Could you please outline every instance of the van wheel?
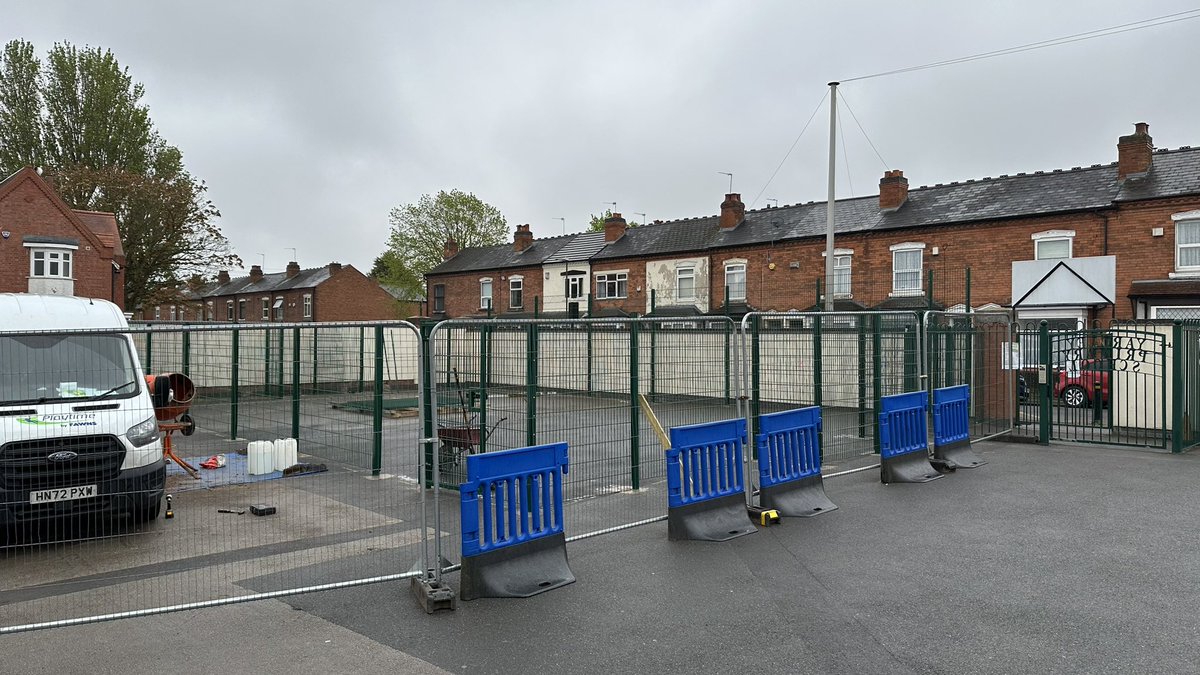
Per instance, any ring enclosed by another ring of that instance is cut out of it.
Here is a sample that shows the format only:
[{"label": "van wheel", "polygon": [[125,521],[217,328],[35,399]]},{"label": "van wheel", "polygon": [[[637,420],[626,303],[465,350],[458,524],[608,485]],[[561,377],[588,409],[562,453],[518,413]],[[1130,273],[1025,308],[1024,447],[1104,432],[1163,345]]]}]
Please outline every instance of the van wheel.
[{"label": "van wheel", "polygon": [[135,524],[142,524],[153,521],[157,519],[161,510],[161,505],[162,499],[160,495],[152,500],[141,502],[135,505],[132,513]]}]

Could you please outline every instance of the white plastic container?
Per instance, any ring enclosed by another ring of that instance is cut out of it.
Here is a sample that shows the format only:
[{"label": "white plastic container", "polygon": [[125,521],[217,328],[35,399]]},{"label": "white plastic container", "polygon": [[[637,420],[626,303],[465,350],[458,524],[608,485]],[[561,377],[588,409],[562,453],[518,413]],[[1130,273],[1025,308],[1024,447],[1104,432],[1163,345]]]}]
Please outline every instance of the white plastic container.
[{"label": "white plastic container", "polygon": [[281,471],[298,463],[298,443],[296,439],[290,438],[278,439],[274,442],[274,471]]},{"label": "white plastic container", "polygon": [[272,442],[268,441],[251,441],[247,447],[248,454],[247,461],[249,475],[262,475],[270,473],[274,470],[274,451]]}]

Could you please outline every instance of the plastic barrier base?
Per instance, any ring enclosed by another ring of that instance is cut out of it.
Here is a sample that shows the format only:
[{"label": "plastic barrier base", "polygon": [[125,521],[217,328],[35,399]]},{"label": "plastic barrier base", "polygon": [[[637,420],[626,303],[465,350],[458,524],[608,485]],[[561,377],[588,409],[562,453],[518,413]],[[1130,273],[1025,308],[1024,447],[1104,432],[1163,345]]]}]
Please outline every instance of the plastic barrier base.
[{"label": "plastic barrier base", "polygon": [[825,494],[821,475],[814,475],[794,481],[762,488],[759,494],[761,507],[777,510],[782,517],[813,517],[839,508]]},{"label": "plastic barrier base", "polygon": [[881,460],[881,482],[886,484],[891,483],[923,483],[944,477],[931,464],[925,452],[912,452]]},{"label": "plastic barrier base", "polygon": [[750,522],[743,492],[668,509],[668,535],[670,540],[724,541],[757,532],[757,528]]},{"label": "plastic barrier base", "polygon": [[969,439],[965,439],[944,445],[934,445],[934,458],[951,463],[958,468],[975,468],[988,463],[971,450]]},{"label": "plastic barrier base", "polygon": [[537,539],[515,546],[508,546],[473,556],[463,557],[460,576],[460,598],[465,601],[486,597],[497,598],[525,598],[573,583],[576,579],[569,567],[567,558],[565,534],[561,532],[551,536]]}]

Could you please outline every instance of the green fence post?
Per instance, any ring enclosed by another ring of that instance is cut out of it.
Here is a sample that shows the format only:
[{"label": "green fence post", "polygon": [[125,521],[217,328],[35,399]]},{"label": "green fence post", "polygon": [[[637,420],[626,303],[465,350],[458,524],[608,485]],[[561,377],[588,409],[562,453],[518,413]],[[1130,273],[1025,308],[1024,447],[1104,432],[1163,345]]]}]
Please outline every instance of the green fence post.
[{"label": "green fence post", "polygon": [[230,374],[231,378],[230,393],[230,440],[236,440],[238,431],[239,379],[239,329],[233,328],[231,339],[231,365]]},{"label": "green fence post", "polygon": [[903,334],[903,352],[904,392],[912,392],[920,390],[921,386],[919,380],[919,362],[920,358],[917,335],[918,326],[905,326]]},{"label": "green fence post", "polygon": [[866,346],[866,317],[860,316],[856,318],[857,326],[857,363],[858,385],[857,403],[858,411],[858,438],[865,438],[868,421],[866,409],[867,385]]},{"label": "green fence post", "polygon": [[1181,320],[1177,319],[1173,322],[1172,331],[1172,401],[1171,412],[1172,418],[1171,427],[1172,445],[1170,450],[1174,453],[1181,453],[1183,448],[1183,422],[1184,392],[1183,388],[1184,370],[1183,329]]},{"label": "green fence post", "polygon": [[182,374],[190,377],[190,331],[184,331],[181,336],[181,348]]},{"label": "green fence post", "polygon": [[291,393],[292,399],[292,432],[291,437],[300,441],[300,416],[301,410],[300,401],[301,393],[300,389],[301,369],[300,353],[301,339],[301,333],[300,328],[296,326],[293,330],[292,350],[293,348]]},{"label": "green fence post", "polygon": [[312,370],[311,377],[312,390],[314,393],[317,389],[318,383],[318,328],[314,325],[312,329]]},{"label": "green fence post", "polygon": [[358,345],[359,357],[358,370],[358,392],[362,393],[365,388],[365,327],[359,326]]},{"label": "green fence post", "polygon": [[971,269],[969,266],[965,268],[965,310],[968,314],[972,313],[971,298],[971,284],[972,280],[971,273],[972,275]]},{"label": "green fence post", "polygon": [[284,366],[286,361],[285,348],[285,329],[280,328],[278,331],[278,357],[277,380],[276,396],[281,398],[284,394],[285,374],[285,370]]},{"label": "green fence post", "polygon": [[536,424],[538,368],[538,326],[530,323],[527,327],[526,382],[526,445],[532,446],[537,444]]},{"label": "green fence post", "polygon": [[372,439],[373,443],[372,468],[372,476],[379,476],[382,468],[383,424],[383,406],[384,358],[383,350],[384,344],[384,330],[382,324],[374,327],[374,352],[373,356],[374,368],[373,378],[374,382],[373,401]]},{"label": "green fence post", "polygon": [[750,325],[751,332],[751,415],[749,437],[754,439],[757,432],[757,427],[761,413],[761,378],[760,367],[761,363],[759,317],[754,315]]},{"label": "green fence post", "polygon": [[[649,323],[650,339],[650,375],[649,392],[651,401],[656,401],[656,386],[657,382],[656,371],[657,359],[656,340],[657,334],[655,322]],[[656,289],[650,289],[650,311],[653,316],[656,309]]]},{"label": "green fence post", "polygon": [[540,309],[538,296],[534,296],[533,301],[533,316],[535,320],[539,320]]},{"label": "green fence post", "polygon": [[[822,358],[823,348],[822,315],[818,314],[813,319],[813,382],[814,388],[813,393],[814,405],[819,408],[822,406],[823,396],[823,371]],[[823,436],[824,437],[823,424],[818,430],[818,444],[819,458],[823,458],[824,450]]]},{"label": "green fence post", "polygon": [[263,393],[266,397],[272,395],[272,350],[271,346],[272,336],[271,331],[269,329],[262,331],[264,339],[263,389]]},{"label": "green fence post", "polygon": [[153,373],[152,360],[152,332],[149,331],[145,333],[145,361],[143,365],[144,371],[148,373]]},{"label": "green fence post", "polygon": [[823,279],[819,277],[816,279],[815,306],[818,311],[822,311],[824,306],[822,299],[822,289]]},{"label": "green fence post", "polygon": [[640,410],[638,393],[639,349],[638,338],[639,322],[635,320],[630,322],[630,334],[629,338],[630,358],[630,426],[631,434],[630,439],[631,487],[635,490],[640,489]]},{"label": "green fence post", "polygon": [[723,305],[724,315],[726,319],[724,323],[724,402],[727,406],[731,401],[731,331],[732,325],[729,312],[729,286],[726,284]]},{"label": "green fence post", "polygon": [[1039,380],[1038,384],[1040,401],[1039,430],[1039,443],[1048,445],[1050,438],[1051,412],[1050,380],[1052,359],[1050,338],[1047,321],[1043,320],[1039,322]]},{"label": "green fence post", "polygon": [[479,423],[479,453],[486,452],[487,406],[487,401],[490,367],[490,332],[491,328],[490,324],[486,323],[481,326],[480,337],[479,390],[478,405],[479,411],[478,415]]},{"label": "green fence post", "polygon": [[[587,392],[590,394],[593,390],[593,329],[590,321],[586,324],[587,350],[587,361],[586,365],[587,371]],[[587,312],[589,321],[593,316],[593,295],[589,292],[587,295]]]},{"label": "green fence post", "polygon": [[934,274],[934,270],[930,269],[928,272],[928,280],[926,296],[927,309],[933,310],[933,296]]},{"label": "green fence post", "polygon": [[880,437],[878,431],[878,415],[881,408],[881,399],[883,395],[882,370],[882,323],[880,314],[874,314],[872,318],[873,324],[872,347],[872,376],[873,396],[872,423],[873,449],[875,454],[880,454]]},{"label": "green fence post", "polygon": [[942,375],[943,377],[943,386],[954,386],[960,383],[955,380],[956,371],[955,367],[957,356],[957,334],[959,331],[952,325],[947,327],[944,338],[945,344],[945,363]]},{"label": "green fence post", "polygon": [[[418,365],[423,369],[424,388],[421,394],[424,400],[422,426],[425,439],[434,438],[434,401],[431,390],[434,371],[432,342],[431,335],[436,322],[430,321],[423,321],[420,326],[420,346],[422,357]],[[427,488],[432,487],[433,453],[434,443],[423,443],[423,450],[425,457],[425,470],[424,481]]]}]

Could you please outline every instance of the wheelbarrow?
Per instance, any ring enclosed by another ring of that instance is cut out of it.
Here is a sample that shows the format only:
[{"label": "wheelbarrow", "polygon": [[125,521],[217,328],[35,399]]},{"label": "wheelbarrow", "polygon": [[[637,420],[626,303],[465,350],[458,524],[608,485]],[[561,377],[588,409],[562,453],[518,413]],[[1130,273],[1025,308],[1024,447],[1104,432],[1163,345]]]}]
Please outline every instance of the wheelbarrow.
[{"label": "wheelbarrow", "polygon": [[498,420],[488,429],[482,429],[478,424],[450,425],[440,425],[437,432],[440,445],[439,461],[441,466],[459,466],[462,462],[462,454],[475,454],[479,452],[482,444],[490,438],[501,423],[505,421],[506,417]]}]

